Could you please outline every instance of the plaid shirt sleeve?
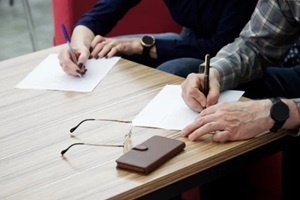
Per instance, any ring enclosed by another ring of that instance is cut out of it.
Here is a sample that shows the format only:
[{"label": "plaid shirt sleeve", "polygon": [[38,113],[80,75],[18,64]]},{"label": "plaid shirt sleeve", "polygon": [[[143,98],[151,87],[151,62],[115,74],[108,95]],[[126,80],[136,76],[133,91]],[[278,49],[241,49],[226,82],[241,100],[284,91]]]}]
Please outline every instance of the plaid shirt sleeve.
[{"label": "plaid shirt sleeve", "polygon": [[[238,85],[244,83],[254,80],[262,76],[264,69],[269,65],[281,66],[284,59],[294,43],[298,40],[300,31],[300,11],[300,5],[298,0],[260,0],[259,1],[250,20],[241,32],[239,37],[232,43],[227,45],[221,49],[215,57],[211,59],[211,66],[219,71],[221,79],[220,81],[221,91],[234,88]],[[300,113],[300,99],[294,99],[299,111]],[[300,135],[300,130],[297,135]]]},{"label": "plaid shirt sleeve", "polygon": [[[281,65],[288,52],[298,38],[300,29],[299,22],[296,21],[297,16],[292,15],[297,12],[299,16],[300,5],[297,5],[297,1],[269,0],[260,0],[258,3],[250,20],[241,32],[239,37],[232,43],[227,45],[221,49],[215,57],[211,59],[211,66],[217,69],[221,76],[221,90],[231,89],[236,87],[237,85],[248,82],[262,76],[262,73],[265,67],[269,65]],[[290,8],[294,8],[294,10],[290,10]]]}]

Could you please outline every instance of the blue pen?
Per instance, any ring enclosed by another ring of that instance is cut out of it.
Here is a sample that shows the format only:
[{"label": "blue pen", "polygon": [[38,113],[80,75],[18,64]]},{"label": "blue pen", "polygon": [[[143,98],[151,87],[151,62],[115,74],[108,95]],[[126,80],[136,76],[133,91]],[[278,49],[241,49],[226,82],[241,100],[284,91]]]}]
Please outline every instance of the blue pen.
[{"label": "blue pen", "polygon": [[62,24],[62,30],[64,34],[64,36],[66,40],[70,50],[73,62],[77,65],[77,59],[73,50],[71,46],[71,42],[65,26],[66,25]]}]

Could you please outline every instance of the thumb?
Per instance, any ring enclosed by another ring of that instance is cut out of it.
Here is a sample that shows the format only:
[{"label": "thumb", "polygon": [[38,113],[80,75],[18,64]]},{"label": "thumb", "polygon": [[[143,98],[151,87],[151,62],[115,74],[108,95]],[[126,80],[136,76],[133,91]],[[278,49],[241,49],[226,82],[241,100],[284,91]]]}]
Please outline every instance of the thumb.
[{"label": "thumb", "polygon": [[209,92],[207,98],[207,103],[206,107],[208,107],[217,103],[220,95],[220,85],[216,78],[211,78],[210,83],[210,87]]}]

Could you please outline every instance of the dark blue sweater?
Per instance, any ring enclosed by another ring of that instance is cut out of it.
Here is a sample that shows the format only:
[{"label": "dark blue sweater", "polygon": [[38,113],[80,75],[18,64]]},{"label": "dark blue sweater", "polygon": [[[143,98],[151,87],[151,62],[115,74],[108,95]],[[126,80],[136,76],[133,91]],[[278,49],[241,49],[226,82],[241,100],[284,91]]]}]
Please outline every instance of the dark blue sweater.
[{"label": "dark blue sweater", "polygon": [[[168,8],[173,19],[182,26],[191,29],[195,33],[195,37],[191,37],[186,40],[156,40],[156,45],[158,58],[168,60],[183,57],[190,57],[203,59],[206,54],[215,55],[222,47],[231,42],[237,37],[244,26],[249,20],[251,15],[254,10],[257,0],[164,0],[164,1]],[[83,25],[92,30],[95,35],[107,35],[117,23],[126,13],[130,9],[142,0],[100,0],[93,9],[80,18],[76,25]]]}]

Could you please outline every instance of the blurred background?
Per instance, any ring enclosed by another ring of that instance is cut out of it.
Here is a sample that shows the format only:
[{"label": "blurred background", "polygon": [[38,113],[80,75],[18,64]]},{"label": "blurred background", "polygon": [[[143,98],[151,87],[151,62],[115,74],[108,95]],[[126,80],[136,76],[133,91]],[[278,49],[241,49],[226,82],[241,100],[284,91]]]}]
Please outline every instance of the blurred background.
[{"label": "blurred background", "polygon": [[[53,26],[52,5],[51,0],[0,0],[0,60],[5,60],[14,57],[20,56],[38,50],[44,49],[53,46],[53,38],[54,30]],[[31,21],[33,23],[27,23]],[[29,9],[31,12],[28,13]],[[31,20],[29,20],[31,15]],[[30,39],[33,38],[33,41]]]}]

